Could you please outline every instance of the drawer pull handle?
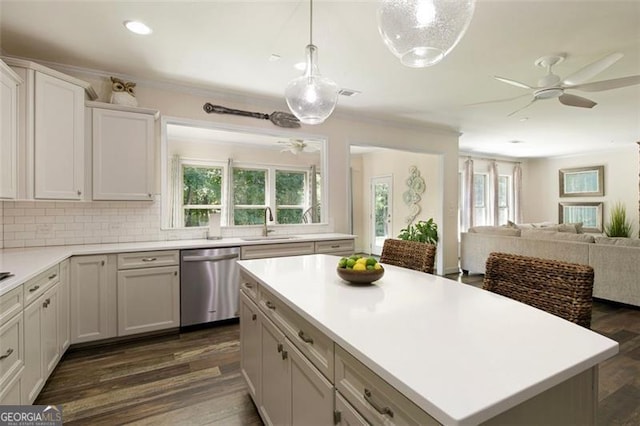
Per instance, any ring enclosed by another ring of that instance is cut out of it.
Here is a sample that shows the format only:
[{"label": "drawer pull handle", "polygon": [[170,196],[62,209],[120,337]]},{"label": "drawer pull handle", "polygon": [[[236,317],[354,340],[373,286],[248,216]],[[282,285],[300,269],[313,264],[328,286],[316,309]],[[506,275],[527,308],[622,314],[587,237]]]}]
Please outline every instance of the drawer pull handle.
[{"label": "drawer pull handle", "polygon": [[245,287],[249,289],[253,289],[253,284],[246,282],[243,283],[244,287]]},{"label": "drawer pull handle", "polygon": [[338,248],[341,246],[338,244],[336,245],[331,245],[331,248]]},{"label": "drawer pull handle", "polygon": [[281,355],[283,360],[286,360],[288,357],[288,352],[286,351],[282,351],[282,354]]},{"label": "drawer pull handle", "polygon": [[15,351],[11,348],[9,348],[4,354],[0,356],[0,360],[2,360],[7,358]]},{"label": "drawer pull handle", "polygon": [[276,308],[276,306],[270,301],[266,301],[266,303],[265,304],[268,309],[275,310]]},{"label": "drawer pull handle", "polygon": [[257,318],[257,314],[253,314],[252,316],[252,320],[255,321]]},{"label": "drawer pull handle", "polygon": [[55,273],[51,275],[47,278],[50,280],[52,280],[57,277],[57,273],[56,275]]},{"label": "drawer pull handle", "polygon": [[147,258],[142,258],[142,261],[145,262],[150,262],[155,261],[158,259],[155,257],[151,257]]},{"label": "drawer pull handle", "polygon": [[33,292],[39,289],[40,287],[41,286],[37,285],[35,286],[30,289],[29,288],[29,292]]},{"label": "drawer pull handle", "polygon": [[373,397],[371,391],[365,387],[364,392],[364,397],[367,402],[379,413],[383,415],[386,415],[392,418],[393,418],[394,414],[392,410],[388,407],[381,407],[378,403],[373,400]]},{"label": "drawer pull handle", "polygon": [[306,343],[312,345],[314,342],[313,338],[310,337],[305,334],[304,331],[300,330],[298,333],[298,337]]},{"label": "drawer pull handle", "polygon": [[283,344],[279,343],[278,342],[277,349],[277,350],[279,353],[283,351]]}]

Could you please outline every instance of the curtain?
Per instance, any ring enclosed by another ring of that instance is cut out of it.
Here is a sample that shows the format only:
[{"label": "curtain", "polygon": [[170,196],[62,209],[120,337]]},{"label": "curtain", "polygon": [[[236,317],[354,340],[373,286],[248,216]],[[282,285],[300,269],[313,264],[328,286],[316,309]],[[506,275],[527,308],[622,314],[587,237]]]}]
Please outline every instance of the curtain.
[{"label": "curtain", "polygon": [[319,212],[317,194],[316,166],[311,164],[310,171],[310,191],[311,213],[311,223],[320,223],[319,216]]},{"label": "curtain", "polygon": [[513,211],[513,218],[514,222],[519,224],[523,222],[522,201],[522,171],[520,163],[518,163],[514,166],[513,173],[513,190],[514,192],[513,201],[514,206]]},{"label": "curtain", "polygon": [[490,163],[489,168],[489,210],[490,224],[495,226],[499,226],[499,174],[498,165],[495,160]]},{"label": "curtain", "polygon": [[170,160],[169,168],[170,172],[170,179],[168,199],[169,211],[169,227],[183,227],[183,218],[182,203],[181,196],[182,198],[181,183],[181,163],[179,155],[173,155]]},{"label": "curtain", "polygon": [[473,206],[474,194],[473,180],[474,176],[473,160],[469,158],[464,162],[463,179],[463,187],[462,210],[462,227],[461,232],[465,232],[474,225],[474,210]]},{"label": "curtain", "polygon": [[227,195],[227,204],[221,213],[221,224],[228,226],[234,226],[234,204],[233,181],[233,161],[230,157],[227,161],[226,175],[224,181],[225,182],[224,186],[225,186],[224,190]]}]

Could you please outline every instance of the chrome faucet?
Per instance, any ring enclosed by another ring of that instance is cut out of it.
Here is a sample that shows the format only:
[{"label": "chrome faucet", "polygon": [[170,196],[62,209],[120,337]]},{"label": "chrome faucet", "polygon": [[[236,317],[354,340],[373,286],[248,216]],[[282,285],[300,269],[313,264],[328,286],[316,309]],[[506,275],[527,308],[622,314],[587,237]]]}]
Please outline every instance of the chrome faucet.
[{"label": "chrome faucet", "polygon": [[[268,205],[264,210],[264,225],[263,229],[262,236],[266,237],[272,230],[267,229],[268,221],[272,221],[274,220],[271,208]],[[266,214],[268,211],[268,215],[269,213],[268,220]]]}]

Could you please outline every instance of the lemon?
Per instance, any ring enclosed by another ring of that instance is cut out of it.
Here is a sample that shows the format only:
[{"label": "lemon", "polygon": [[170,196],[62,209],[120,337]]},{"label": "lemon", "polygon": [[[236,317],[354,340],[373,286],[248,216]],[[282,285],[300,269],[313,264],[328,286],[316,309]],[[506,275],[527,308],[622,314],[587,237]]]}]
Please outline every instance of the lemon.
[{"label": "lemon", "polygon": [[382,266],[378,263],[377,263],[373,266],[374,270],[378,270],[382,269]]},{"label": "lemon", "polygon": [[360,258],[356,260],[356,264],[364,264],[365,266],[369,263],[367,263],[367,259],[365,258]]},{"label": "lemon", "polygon": [[366,269],[366,265],[362,263],[357,263],[353,266],[353,270],[356,271],[365,271]]}]

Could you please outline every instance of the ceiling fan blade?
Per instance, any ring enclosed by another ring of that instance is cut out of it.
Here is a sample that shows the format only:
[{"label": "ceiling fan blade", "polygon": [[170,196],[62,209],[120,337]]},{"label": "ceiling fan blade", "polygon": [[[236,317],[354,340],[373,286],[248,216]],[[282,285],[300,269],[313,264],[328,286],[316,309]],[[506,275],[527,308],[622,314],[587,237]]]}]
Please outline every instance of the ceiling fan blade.
[{"label": "ceiling fan blade", "polygon": [[594,77],[612,65],[624,56],[622,53],[613,53],[607,56],[584,67],[570,75],[563,80],[563,84],[572,86],[580,84]]},{"label": "ceiling fan blade", "polygon": [[537,98],[533,98],[530,102],[521,108],[514,111],[507,115],[507,117],[510,117],[519,112],[529,107],[530,106],[535,102],[536,102]]},{"label": "ceiling fan blade", "polygon": [[634,76],[624,77],[620,78],[600,81],[596,82],[581,84],[574,86],[565,87],[568,89],[574,89],[589,92],[596,92],[609,90],[640,84],[640,75],[636,75]]},{"label": "ceiling fan blade", "polygon": [[526,96],[530,96],[530,94],[526,93],[525,94],[519,95],[514,97],[502,99],[493,100],[480,102],[462,105],[465,106],[473,106],[486,104],[506,102],[518,99]]},{"label": "ceiling fan blade", "polygon": [[524,83],[522,83],[518,81],[502,77],[496,76],[494,76],[495,79],[502,82],[518,87],[519,87],[527,89],[534,89],[534,88]]},{"label": "ceiling fan blade", "polygon": [[597,103],[589,99],[578,96],[565,93],[558,98],[561,103],[565,105],[570,106],[585,108],[592,108],[597,105]]}]

